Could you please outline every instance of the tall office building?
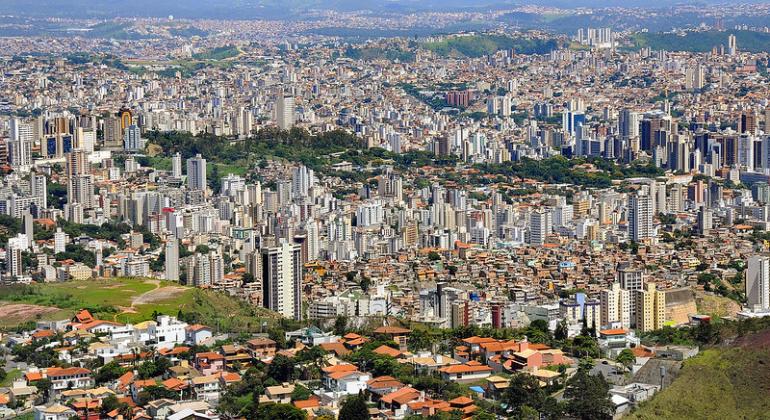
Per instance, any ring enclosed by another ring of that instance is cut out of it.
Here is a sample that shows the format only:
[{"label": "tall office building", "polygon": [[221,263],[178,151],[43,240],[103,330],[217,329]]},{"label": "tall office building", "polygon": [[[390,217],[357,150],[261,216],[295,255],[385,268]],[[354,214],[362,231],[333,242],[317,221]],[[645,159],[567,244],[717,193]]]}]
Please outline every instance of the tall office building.
[{"label": "tall office building", "polygon": [[262,248],[263,305],[267,308],[277,312],[288,318],[299,320],[302,318],[302,262],[301,247],[283,241],[277,247]]},{"label": "tall office building", "polygon": [[746,273],[745,291],[747,299],[747,305],[750,310],[761,312],[770,310],[770,256],[766,255],[754,255],[749,258]]},{"label": "tall office building", "polygon": [[654,282],[646,285],[645,289],[635,291],[636,296],[635,300],[636,304],[635,315],[636,313],[636,329],[642,332],[656,330],[663,328],[665,321],[666,299],[665,292],[657,290]]},{"label": "tall office building", "polygon": [[15,118],[10,121],[10,140],[8,143],[8,153],[9,161],[12,167],[18,170],[26,171],[31,167],[32,161],[32,154],[31,150],[34,139],[34,131],[31,124],[23,123],[18,119]]},{"label": "tall office building", "polygon": [[206,160],[199,153],[195,157],[187,160],[187,174],[188,188],[193,191],[205,191],[207,187],[206,170]]},{"label": "tall office building", "polygon": [[124,150],[133,152],[140,151],[144,149],[144,144],[145,140],[141,136],[141,131],[139,127],[135,125],[131,125],[124,129],[123,144]]},{"label": "tall office building", "polygon": [[179,279],[179,246],[177,238],[174,236],[170,236],[167,240],[165,246],[165,280],[178,281]]},{"label": "tall office building", "polygon": [[278,99],[276,109],[276,122],[280,129],[287,130],[293,127],[294,123],[295,101],[293,96],[281,94]]},{"label": "tall office building", "polygon": [[179,179],[181,179],[182,175],[182,159],[179,151],[172,156],[172,174],[171,172],[172,177]]},{"label": "tall office building", "polygon": [[653,209],[651,197],[645,192],[640,192],[629,197],[628,204],[628,227],[629,239],[635,242],[640,242],[646,239],[653,237],[654,232],[653,221]]},{"label": "tall office building", "polygon": [[94,188],[94,180],[93,175],[86,174],[84,175],[76,175],[70,178],[68,185],[68,203],[73,204],[78,203],[85,209],[89,209],[95,207]]},{"label": "tall office building", "polygon": [[609,326],[615,323],[619,323],[621,327],[627,329],[631,327],[630,316],[630,292],[621,288],[619,283],[613,283],[610,289],[602,290],[600,296],[601,318],[601,323],[603,327]]},{"label": "tall office building", "polygon": [[619,123],[618,125],[620,138],[628,140],[639,136],[639,114],[629,109],[623,109],[619,114]]},{"label": "tall office building", "polygon": [[552,227],[551,216],[551,212],[539,210],[532,213],[530,217],[530,229],[529,244],[534,245],[544,245],[547,236],[551,231]]},{"label": "tall office building", "polygon": [[734,34],[730,34],[728,37],[728,54],[731,55],[736,55],[738,51],[737,48],[737,42],[736,38]]}]

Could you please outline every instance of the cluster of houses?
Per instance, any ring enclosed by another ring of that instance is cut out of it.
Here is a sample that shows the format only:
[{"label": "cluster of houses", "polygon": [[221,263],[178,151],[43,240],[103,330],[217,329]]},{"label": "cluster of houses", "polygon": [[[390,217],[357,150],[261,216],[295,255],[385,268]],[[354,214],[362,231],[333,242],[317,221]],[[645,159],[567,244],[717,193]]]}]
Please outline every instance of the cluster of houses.
[{"label": "cluster of houses", "polygon": [[[270,364],[278,354],[292,359],[303,349],[318,346],[324,350],[320,366],[320,379],[312,387],[308,381],[296,381],[267,386],[259,403],[289,403],[307,412],[311,420],[318,413],[338,412],[341,402],[348,396],[362,393],[369,401],[373,418],[399,419],[409,415],[431,415],[444,411],[461,412],[463,418],[470,418],[478,411],[474,398],[499,399],[507,389],[511,373],[522,373],[534,376],[544,387],[566,379],[575,369],[575,362],[558,349],[524,340],[505,340],[474,336],[460,340],[449,354],[427,351],[411,352],[406,349],[411,330],[393,326],[384,326],[374,330],[373,337],[387,338],[391,345],[383,344],[372,350],[376,355],[388,357],[409,368],[417,375],[433,375],[446,381],[467,384],[470,394],[452,399],[438,399],[391,376],[374,376],[368,363],[352,364],[347,356],[374,339],[351,332],[341,336],[312,327],[286,333],[287,348],[279,349],[276,342],[266,336],[255,336],[237,343],[215,335],[211,328],[201,325],[189,325],[173,317],[160,315],[154,320],[131,325],[96,319],[86,310],[81,310],[71,319],[59,322],[41,323],[35,331],[3,337],[4,345],[38,345],[54,350],[60,366],[28,366],[9,388],[0,388],[0,417],[24,410],[34,410],[36,420],[69,420],[76,417],[84,420],[142,418],[178,420],[189,418],[218,419],[217,405],[229,386],[238,383],[246,369],[256,363]],[[123,368],[121,376],[97,383],[96,372],[87,367],[112,363]],[[168,361],[163,371],[150,376],[140,374],[141,363],[161,357]],[[105,414],[101,408],[104,399],[112,395],[130,411],[116,409]],[[304,400],[292,400],[293,393],[300,384],[311,390],[310,397]],[[163,391],[163,398],[147,399],[149,389]],[[51,384],[44,391],[38,388],[44,378]],[[651,356],[638,347],[635,351],[640,358]],[[640,392],[638,386],[627,392]]]}]

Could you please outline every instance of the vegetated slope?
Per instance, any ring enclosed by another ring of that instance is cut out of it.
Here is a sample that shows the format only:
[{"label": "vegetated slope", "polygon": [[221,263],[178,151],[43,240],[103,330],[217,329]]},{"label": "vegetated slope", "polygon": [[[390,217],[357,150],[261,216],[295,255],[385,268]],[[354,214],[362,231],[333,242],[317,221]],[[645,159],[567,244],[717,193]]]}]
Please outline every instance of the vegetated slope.
[{"label": "vegetated slope", "polygon": [[452,36],[440,41],[422,43],[422,47],[432,51],[441,56],[454,56],[479,57],[493,53],[499,50],[512,49],[517,53],[526,54],[546,54],[558,48],[558,41],[554,39],[541,39],[517,38],[501,35],[469,35],[465,36]]},{"label": "vegetated slope", "polygon": [[66,319],[82,308],[89,309],[97,318],[122,322],[138,322],[151,319],[155,312],[174,316],[181,315],[186,322],[206,324],[221,331],[243,332],[259,330],[263,320],[272,321],[277,318],[275,313],[255,307],[221,292],[179,286],[175,283],[139,278],[113,278],[115,279],[93,280],[0,287],[0,303],[3,307],[27,305],[22,310],[5,313],[0,310],[0,326],[11,326],[40,319]]},{"label": "vegetated slope", "polygon": [[649,401],[642,404],[628,419],[753,419],[768,418],[770,411],[770,399],[767,394],[770,390],[770,329],[737,339],[734,343],[703,350],[699,355],[685,362],[680,374],[672,384]]},{"label": "vegetated slope", "polygon": [[756,31],[701,31],[699,32],[688,32],[683,36],[671,33],[640,33],[633,35],[632,40],[637,47],[649,47],[654,50],[702,52],[708,52],[721,45],[727,47],[729,34],[735,34],[738,49],[751,52],[770,52],[770,34]]}]

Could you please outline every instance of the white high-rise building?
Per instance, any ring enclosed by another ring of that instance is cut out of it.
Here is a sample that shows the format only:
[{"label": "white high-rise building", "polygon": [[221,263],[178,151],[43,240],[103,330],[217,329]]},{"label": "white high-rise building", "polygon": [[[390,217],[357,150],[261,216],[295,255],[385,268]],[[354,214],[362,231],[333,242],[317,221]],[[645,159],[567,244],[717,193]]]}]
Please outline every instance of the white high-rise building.
[{"label": "white high-rise building", "polygon": [[206,168],[206,160],[199,153],[195,157],[187,160],[187,174],[188,188],[192,191],[205,191],[207,187]]},{"label": "white high-rise building", "polygon": [[172,174],[171,172],[172,177],[179,179],[181,179],[182,175],[182,160],[179,151],[172,156]]},{"label": "white high-rise building", "polygon": [[602,290],[600,297],[601,313],[601,320],[602,326],[608,326],[614,323],[620,323],[621,327],[626,329],[630,328],[631,313],[630,296],[630,292],[621,288],[619,283],[613,283],[610,289]]},{"label": "white high-rise building", "polygon": [[31,167],[32,161],[32,154],[31,150],[34,139],[34,130],[32,124],[23,123],[18,119],[12,119],[10,122],[10,140],[8,144],[9,148],[8,154],[11,165],[14,169],[25,171]]},{"label": "white high-rise building", "polygon": [[62,228],[58,228],[54,234],[54,254],[62,253],[66,251],[66,245],[69,238],[67,234],[60,229]]},{"label": "white high-rise building", "polygon": [[298,320],[302,319],[302,256],[301,247],[283,241],[279,246],[262,249],[263,306],[277,312],[286,317]]},{"label": "white high-rise building", "polygon": [[653,209],[651,197],[645,193],[630,195],[628,202],[628,233],[629,239],[635,242],[640,242],[646,239],[653,237],[654,233],[653,220]]},{"label": "white high-rise building", "polygon": [[165,280],[178,281],[179,279],[179,248],[177,237],[172,236],[167,239],[165,246]]},{"label": "white high-rise building", "polygon": [[309,189],[313,187],[315,180],[314,171],[302,165],[293,169],[292,174],[292,195],[296,198],[301,198],[307,196]]},{"label": "white high-rise building", "polygon": [[276,109],[276,122],[280,129],[287,130],[293,127],[295,118],[294,116],[295,110],[295,101],[293,96],[281,94],[278,99]]},{"label": "white high-rise building", "polygon": [[764,255],[754,255],[749,258],[746,273],[745,291],[747,299],[747,305],[750,310],[761,312],[770,310],[770,256]]}]

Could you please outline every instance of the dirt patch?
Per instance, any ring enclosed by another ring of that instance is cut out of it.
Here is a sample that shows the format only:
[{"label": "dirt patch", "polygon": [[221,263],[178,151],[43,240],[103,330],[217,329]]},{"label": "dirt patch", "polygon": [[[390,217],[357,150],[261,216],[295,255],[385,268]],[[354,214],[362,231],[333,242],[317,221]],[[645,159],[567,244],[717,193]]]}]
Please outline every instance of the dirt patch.
[{"label": "dirt patch", "polygon": [[43,315],[59,311],[59,308],[28,304],[6,304],[4,303],[0,305],[0,318],[5,319],[33,319],[39,315]]},{"label": "dirt patch", "polygon": [[163,301],[171,299],[185,292],[186,288],[177,286],[168,286],[164,287],[161,287],[147,292],[133,299],[132,306]]}]

